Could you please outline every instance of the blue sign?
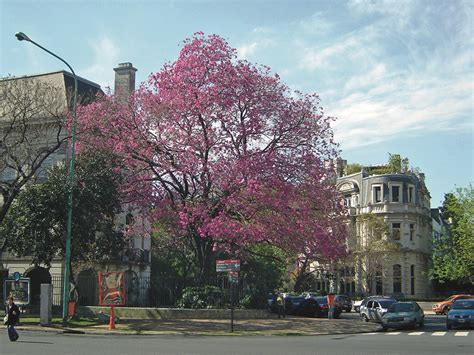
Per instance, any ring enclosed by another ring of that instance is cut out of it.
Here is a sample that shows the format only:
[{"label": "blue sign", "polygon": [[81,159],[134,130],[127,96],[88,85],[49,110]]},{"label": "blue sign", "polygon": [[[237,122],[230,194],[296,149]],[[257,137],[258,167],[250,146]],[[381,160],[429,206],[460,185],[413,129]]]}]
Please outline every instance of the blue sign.
[{"label": "blue sign", "polygon": [[21,277],[21,274],[18,272],[14,272],[13,274],[13,278],[15,281],[19,281]]}]

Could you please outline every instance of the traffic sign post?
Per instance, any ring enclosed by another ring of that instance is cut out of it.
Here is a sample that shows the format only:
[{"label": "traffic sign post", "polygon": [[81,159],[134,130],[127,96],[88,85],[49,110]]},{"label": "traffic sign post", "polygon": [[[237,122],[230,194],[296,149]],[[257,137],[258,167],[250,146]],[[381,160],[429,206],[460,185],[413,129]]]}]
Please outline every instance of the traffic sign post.
[{"label": "traffic sign post", "polygon": [[216,260],[216,272],[227,272],[230,285],[229,284],[231,315],[231,332],[233,332],[234,324],[234,296],[233,294],[234,284],[238,283],[239,279],[240,264],[240,260],[236,259],[232,259],[228,260]]}]

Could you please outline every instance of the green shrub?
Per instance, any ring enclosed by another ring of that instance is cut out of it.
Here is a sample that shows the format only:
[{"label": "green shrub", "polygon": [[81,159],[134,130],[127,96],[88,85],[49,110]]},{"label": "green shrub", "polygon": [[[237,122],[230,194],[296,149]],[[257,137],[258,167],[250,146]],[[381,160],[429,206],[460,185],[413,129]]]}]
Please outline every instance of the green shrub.
[{"label": "green shrub", "polygon": [[213,286],[205,286],[203,287],[188,287],[184,289],[181,299],[178,302],[177,306],[181,308],[201,309],[214,308],[218,307],[219,305],[223,303],[223,292],[220,288]]}]

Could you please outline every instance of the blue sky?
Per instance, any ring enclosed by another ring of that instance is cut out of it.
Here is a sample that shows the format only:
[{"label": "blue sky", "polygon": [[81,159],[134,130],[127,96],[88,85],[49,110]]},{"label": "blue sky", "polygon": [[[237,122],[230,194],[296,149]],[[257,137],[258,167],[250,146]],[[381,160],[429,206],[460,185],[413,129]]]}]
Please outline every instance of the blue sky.
[{"label": "blue sky", "polygon": [[194,1],[108,0],[94,1],[0,0],[0,76],[30,74],[64,69],[61,63],[32,45],[15,39],[14,34],[19,31],[66,59],[79,75],[106,87],[113,87],[114,67],[120,62],[132,62],[137,69],[137,83],[144,81],[150,73],[159,71],[164,62],[176,60],[183,40],[198,31],[222,35],[238,52],[240,57],[256,63],[268,65],[293,89],[319,93],[327,115],[339,117],[334,125],[337,140],[341,143],[342,157],[350,163],[379,164],[386,162],[389,153],[399,153],[426,174],[426,182],[432,196],[432,206],[440,205],[446,192],[452,191],[456,186],[466,186],[474,180],[473,157],[474,126],[473,121],[473,15],[474,1],[439,0],[423,1],[386,0],[314,1]]}]

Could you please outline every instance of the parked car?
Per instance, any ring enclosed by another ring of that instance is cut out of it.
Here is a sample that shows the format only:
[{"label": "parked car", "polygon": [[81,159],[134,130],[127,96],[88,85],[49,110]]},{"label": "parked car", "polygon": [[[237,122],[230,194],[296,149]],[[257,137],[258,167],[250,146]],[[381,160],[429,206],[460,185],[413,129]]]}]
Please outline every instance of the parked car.
[{"label": "parked car", "polygon": [[354,309],[355,312],[359,313],[360,311],[360,307],[363,301],[364,300],[357,300],[359,301],[354,301],[353,305]]},{"label": "parked car", "polygon": [[465,327],[474,328],[474,299],[470,299],[460,299],[454,302],[451,308],[447,314],[446,321],[446,328],[449,330],[455,327]]},{"label": "parked car", "polygon": [[360,307],[367,304],[368,300],[372,298],[387,298],[385,297],[393,298],[393,297],[378,295],[374,295],[366,297],[359,301],[355,301],[354,304],[354,310],[359,313],[360,313]]},{"label": "parked car", "polygon": [[394,303],[396,303],[396,300],[390,297],[372,297],[367,297],[367,301],[364,305],[364,301],[361,305],[360,310],[360,316],[361,320],[368,322],[369,321],[380,323],[382,322],[382,316],[387,312],[389,307]]},{"label": "parked car", "polygon": [[352,302],[348,295],[336,295],[335,300],[335,305],[339,312],[342,313],[342,311],[351,312],[352,308]]},{"label": "parked car", "polygon": [[[328,317],[329,307],[328,303],[327,296],[318,296],[320,297],[316,297],[315,299],[321,308],[321,312],[319,316],[318,314],[318,317]],[[339,318],[341,311],[336,307],[334,311],[333,317],[335,318]]]},{"label": "parked car", "polygon": [[437,314],[447,314],[455,301],[463,299],[470,299],[474,298],[474,296],[465,294],[461,294],[457,295],[454,295],[441,302],[436,303],[432,306],[432,310]]},{"label": "parked car", "polygon": [[[300,302],[297,306],[293,308],[292,314],[299,316],[310,317],[320,317],[324,316],[324,313],[317,301],[313,298],[305,298],[304,300]],[[327,310],[326,312],[326,317],[327,315]]]},{"label": "parked car", "polygon": [[424,326],[424,313],[420,306],[416,302],[412,301],[410,302],[398,302],[391,304],[388,308],[387,312],[381,318],[382,322],[382,326],[383,330],[387,330],[389,328],[402,328],[407,327],[411,328],[422,327]]}]

